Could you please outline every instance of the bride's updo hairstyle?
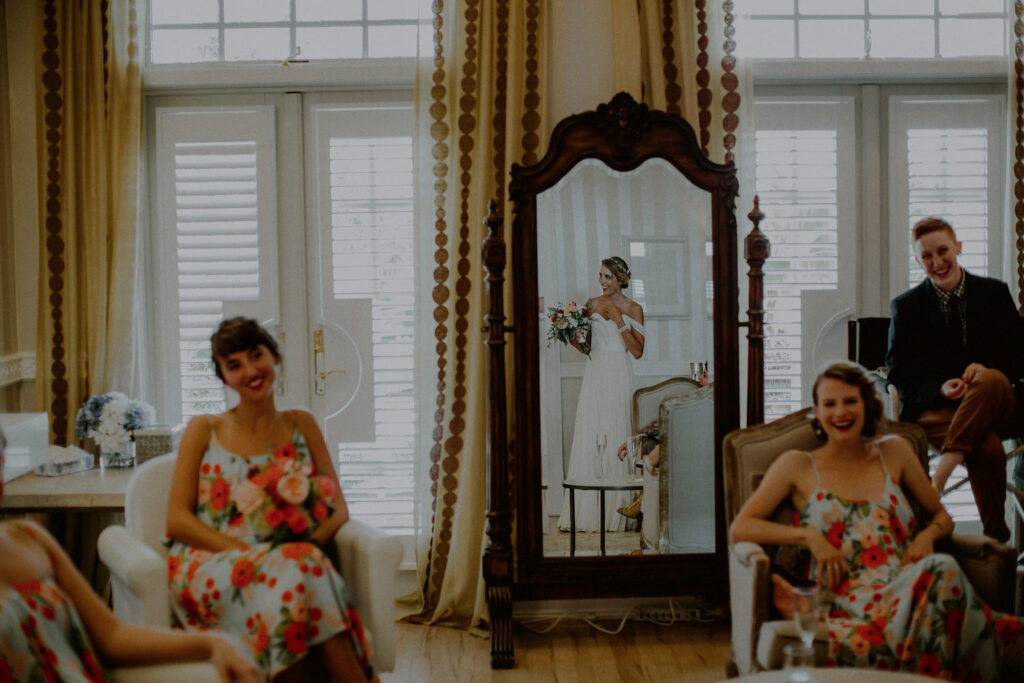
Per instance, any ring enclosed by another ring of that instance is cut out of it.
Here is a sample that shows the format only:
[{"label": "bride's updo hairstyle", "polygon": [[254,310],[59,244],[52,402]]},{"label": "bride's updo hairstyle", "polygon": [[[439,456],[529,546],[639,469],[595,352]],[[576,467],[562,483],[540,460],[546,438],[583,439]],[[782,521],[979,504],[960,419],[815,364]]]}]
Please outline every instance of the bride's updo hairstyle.
[{"label": "bride's updo hairstyle", "polygon": [[629,267],[622,257],[614,256],[602,260],[602,263],[620,283],[620,288],[624,290],[628,288],[631,275]]},{"label": "bride's updo hairstyle", "polygon": [[220,381],[225,381],[218,361],[234,353],[253,349],[262,344],[266,347],[278,362],[282,359],[277,343],[269,333],[255,320],[243,317],[235,317],[222,321],[210,339],[215,372]]},{"label": "bride's updo hairstyle", "polygon": [[870,437],[876,434],[878,424],[883,415],[883,405],[876,392],[873,382],[868,378],[866,370],[862,366],[852,363],[838,362],[830,365],[818,375],[812,389],[812,400],[817,406],[819,385],[824,378],[836,379],[848,385],[858,388],[865,407],[865,417],[862,435]]}]

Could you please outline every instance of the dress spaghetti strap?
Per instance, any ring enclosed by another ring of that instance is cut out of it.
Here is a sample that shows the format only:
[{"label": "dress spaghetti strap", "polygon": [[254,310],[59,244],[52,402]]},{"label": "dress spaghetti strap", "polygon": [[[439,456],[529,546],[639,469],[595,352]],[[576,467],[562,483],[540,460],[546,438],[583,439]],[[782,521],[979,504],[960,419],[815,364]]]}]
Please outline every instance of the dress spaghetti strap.
[{"label": "dress spaghetti strap", "polygon": [[891,479],[892,478],[888,470],[882,451],[879,444],[875,443],[873,446],[878,454],[879,460],[880,460],[887,479]]},{"label": "dress spaghetti strap", "polygon": [[808,457],[811,463],[817,477],[819,486],[823,485],[822,484],[822,480],[819,472],[814,461],[813,457],[810,452],[805,451],[805,453]]},{"label": "dress spaghetti strap", "polygon": [[644,326],[639,322],[627,315],[623,314],[623,320],[631,327],[639,332],[642,336],[646,336],[646,332]]}]

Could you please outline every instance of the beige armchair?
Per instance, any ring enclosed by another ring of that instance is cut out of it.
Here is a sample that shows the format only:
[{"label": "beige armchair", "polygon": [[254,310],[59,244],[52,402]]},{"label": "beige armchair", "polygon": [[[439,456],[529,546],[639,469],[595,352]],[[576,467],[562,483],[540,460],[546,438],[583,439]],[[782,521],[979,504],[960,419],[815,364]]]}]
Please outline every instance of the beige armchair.
[{"label": "beige armchair", "polygon": [[[782,620],[771,604],[770,562],[774,549],[747,542],[729,544],[729,572],[732,627],[732,658],[726,669],[729,676],[744,675],[764,670],[781,668],[783,646],[799,639],[791,620]],[[726,523],[731,524],[742,505],[759,484],[766,470],[779,455],[790,449],[811,450],[821,443],[811,427],[810,409],[805,409],[771,423],[735,430],[727,435],[723,442],[723,472],[725,483]],[[954,534],[940,550],[954,556],[982,599],[995,609],[1010,611],[1013,605],[1015,553],[1012,549],[985,536]],[[928,445],[923,429],[917,425],[883,420],[878,432],[900,434],[912,444],[923,464],[927,463]],[[827,632],[823,625],[816,640],[819,661],[823,662],[826,649]],[[793,508],[786,502],[775,514],[778,521],[791,524]]]},{"label": "beige armchair", "polygon": [[[121,618],[133,623],[163,626],[171,626],[170,597],[167,578],[167,549],[162,543],[166,525],[166,512],[176,453],[171,453],[153,459],[138,467],[129,482],[125,506],[126,525],[107,526],[98,539],[99,556],[110,570],[114,612]],[[358,520],[350,519],[335,536],[342,573],[350,589],[373,648],[373,665],[378,672],[394,670],[397,634],[394,586],[403,549],[400,541]]]}]

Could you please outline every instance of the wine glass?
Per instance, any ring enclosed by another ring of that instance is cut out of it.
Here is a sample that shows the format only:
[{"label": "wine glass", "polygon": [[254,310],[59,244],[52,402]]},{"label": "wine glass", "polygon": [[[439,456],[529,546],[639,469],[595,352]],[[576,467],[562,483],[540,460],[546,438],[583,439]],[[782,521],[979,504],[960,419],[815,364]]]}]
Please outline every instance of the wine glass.
[{"label": "wine glass", "polygon": [[794,604],[794,622],[804,646],[813,650],[813,643],[819,619],[819,588],[816,583],[793,586]]},{"label": "wine glass", "polygon": [[815,662],[815,655],[813,647],[802,642],[787,644],[783,650],[784,661],[783,665],[788,683],[814,683],[815,679],[812,672]]},{"label": "wine glass", "polygon": [[647,438],[646,434],[637,434],[630,437],[627,441],[627,455],[626,459],[629,467],[629,472],[630,476],[636,476],[636,469],[641,462],[644,451]]}]

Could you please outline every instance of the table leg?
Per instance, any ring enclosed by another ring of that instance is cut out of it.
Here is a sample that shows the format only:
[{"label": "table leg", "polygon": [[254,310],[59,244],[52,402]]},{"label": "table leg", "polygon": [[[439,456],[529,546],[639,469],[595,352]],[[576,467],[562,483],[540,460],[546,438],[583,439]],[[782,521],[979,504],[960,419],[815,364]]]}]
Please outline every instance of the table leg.
[{"label": "table leg", "polygon": [[575,518],[575,496],[574,498],[575,489],[569,489],[570,503],[570,557],[574,557],[575,553],[575,535],[576,531]]},{"label": "table leg", "polygon": [[605,546],[605,489],[599,490],[600,496],[600,553],[602,556],[606,555]]}]

